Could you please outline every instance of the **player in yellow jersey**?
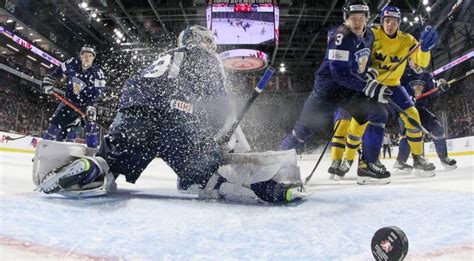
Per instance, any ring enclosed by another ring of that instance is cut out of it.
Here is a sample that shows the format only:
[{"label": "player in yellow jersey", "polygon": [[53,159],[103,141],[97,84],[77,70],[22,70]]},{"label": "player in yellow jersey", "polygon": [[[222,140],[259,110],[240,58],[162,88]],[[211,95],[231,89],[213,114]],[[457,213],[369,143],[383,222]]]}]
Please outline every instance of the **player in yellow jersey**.
[{"label": "player in yellow jersey", "polygon": [[[371,56],[371,63],[373,68],[377,70],[378,74],[377,78],[372,83],[374,88],[380,84],[389,87],[393,92],[391,99],[400,107],[412,118],[420,124],[420,118],[413,102],[405,90],[400,84],[400,80],[404,72],[406,65],[406,61],[392,72],[393,68],[403,59],[418,42],[412,35],[403,32],[399,30],[401,15],[400,11],[397,7],[391,6],[385,6],[381,13],[381,26],[377,26],[372,29],[375,38]],[[406,135],[414,161],[414,167],[421,171],[423,176],[433,176],[435,167],[433,164],[428,162],[423,156],[422,132],[410,123],[405,115],[401,114],[400,116],[407,129]],[[419,48],[410,55],[410,59],[422,67],[428,66],[431,57],[430,50],[436,44],[438,37],[437,31],[428,25],[422,32],[420,36],[421,43]],[[370,124],[360,125],[352,119],[348,133],[360,140],[366,128],[371,128]],[[348,171],[350,167],[350,162],[346,160],[341,165],[339,171],[343,173]],[[346,154],[351,149],[346,147]],[[433,175],[428,175],[424,172],[429,172]],[[369,87],[366,91],[370,91]]]}]

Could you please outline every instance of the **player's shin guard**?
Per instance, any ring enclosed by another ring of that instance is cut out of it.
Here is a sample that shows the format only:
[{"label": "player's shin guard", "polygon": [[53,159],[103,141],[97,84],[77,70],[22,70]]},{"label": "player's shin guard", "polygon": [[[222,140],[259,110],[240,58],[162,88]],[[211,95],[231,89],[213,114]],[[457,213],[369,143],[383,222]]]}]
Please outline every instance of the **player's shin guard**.
[{"label": "player's shin guard", "polygon": [[54,123],[50,123],[42,138],[48,140],[55,140],[58,134],[61,130],[61,129],[58,125]]},{"label": "player's shin guard", "polygon": [[97,148],[98,144],[99,144],[98,133],[98,129],[97,125],[93,122],[87,122],[86,125],[85,129],[86,135],[86,143],[89,148]]},{"label": "player's shin guard", "polygon": [[373,123],[371,122],[366,130],[366,132],[363,138],[362,151],[364,159],[368,162],[374,163],[381,167],[378,158],[382,146],[385,124],[379,123]]},{"label": "player's shin guard", "polygon": [[[423,151],[422,135],[422,131],[416,128],[410,123],[405,115],[401,114],[400,116],[404,124],[407,131],[406,130],[406,135],[410,148],[411,153],[415,155],[422,155]],[[421,125],[419,114],[416,108],[414,107],[410,107],[405,110],[405,111],[410,117]]]},{"label": "player's shin guard", "polygon": [[302,123],[303,122],[298,121],[291,132],[285,137],[280,146],[280,150],[300,149],[304,147],[304,142],[312,135],[312,131]]},{"label": "player's shin guard", "polygon": [[357,151],[361,143],[362,137],[363,136],[368,125],[368,122],[364,124],[360,124],[353,118],[352,117],[348,131],[346,142],[345,159],[349,161],[353,161],[356,157]]},{"label": "player's shin guard", "polygon": [[336,132],[335,132],[331,142],[331,158],[333,161],[336,160],[341,160],[343,157],[344,152],[346,143],[345,139],[346,139],[347,134],[350,123],[350,120],[344,119],[339,120],[335,124],[334,129],[337,125],[338,126]]}]

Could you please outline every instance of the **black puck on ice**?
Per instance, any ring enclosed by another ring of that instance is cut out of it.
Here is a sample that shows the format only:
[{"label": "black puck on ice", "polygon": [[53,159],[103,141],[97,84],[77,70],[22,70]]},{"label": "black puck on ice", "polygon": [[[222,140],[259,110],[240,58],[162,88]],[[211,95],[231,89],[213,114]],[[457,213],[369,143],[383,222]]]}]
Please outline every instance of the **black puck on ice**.
[{"label": "black puck on ice", "polygon": [[375,260],[382,261],[402,260],[406,257],[408,250],[409,245],[407,237],[405,233],[399,228],[395,226],[389,227],[384,227],[375,232],[371,242],[371,249]]}]

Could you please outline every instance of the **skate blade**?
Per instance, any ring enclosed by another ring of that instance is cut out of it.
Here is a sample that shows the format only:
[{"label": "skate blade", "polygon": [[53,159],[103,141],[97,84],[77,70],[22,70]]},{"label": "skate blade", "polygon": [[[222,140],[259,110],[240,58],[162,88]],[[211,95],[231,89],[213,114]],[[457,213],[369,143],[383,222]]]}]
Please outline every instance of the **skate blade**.
[{"label": "skate blade", "polygon": [[393,172],[391,173],[398,175],[408,175],[412,173],[413,171],[413,169],[407,170],[393,169]]},{"label": "skate blade", "polygon": [[455,165],[451,165],[451,166],[446,164],[442,164],[445,170],[452,170],[457,168],[457,167],[456,163]]},{"label": "skate blade", "polygon": [[437,174],[435,174],[435,170],[429,171],[424,171],[420,169],[415,169],[414,172],[415,175],[419,177],[433,177]]},{"label": "skate blade", "polygon": [[358,177],[357,183],[360,185],[382,185],[389,184],[391,181],[389,177],[387,178],[378,179],[369,177]]}]

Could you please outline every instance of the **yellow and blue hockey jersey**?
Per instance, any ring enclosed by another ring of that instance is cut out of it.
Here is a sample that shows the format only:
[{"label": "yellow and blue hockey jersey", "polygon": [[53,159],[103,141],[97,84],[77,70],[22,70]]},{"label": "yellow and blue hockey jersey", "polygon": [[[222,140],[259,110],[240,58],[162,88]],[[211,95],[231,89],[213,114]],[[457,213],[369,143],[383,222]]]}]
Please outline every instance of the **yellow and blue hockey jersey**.
[{"label": "yellow and blue hockey jersey", "polygon": [[[375,38],[371,55],[371,59],[372,67],[379,72],[378,81],[382,81],[395,65],[403,59],[418,42],[412,35],[397,30],[397,35],[393,38],[391,38],[385,34],[382,27],[378,26],[372,29]],[[405,70],[407,62],[405,61],[386,79],[381,84],[388,86],[396,86],[400,85],[400,80]],[[427,67],[431,57],[430,52],[423,52],[419,48],[409,57],[422,67]]]}]

